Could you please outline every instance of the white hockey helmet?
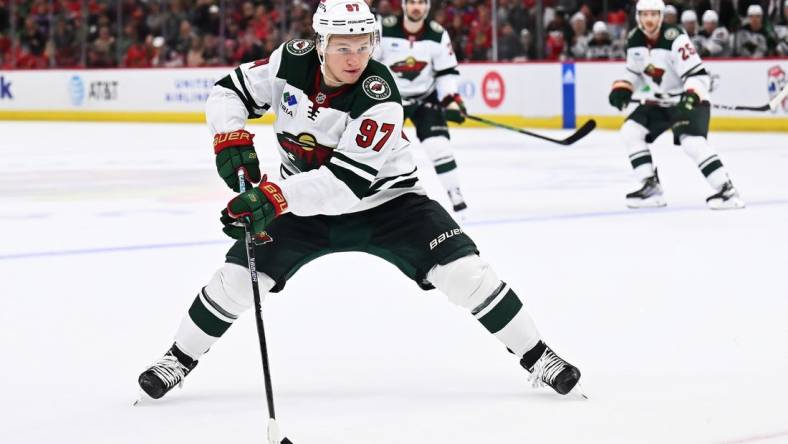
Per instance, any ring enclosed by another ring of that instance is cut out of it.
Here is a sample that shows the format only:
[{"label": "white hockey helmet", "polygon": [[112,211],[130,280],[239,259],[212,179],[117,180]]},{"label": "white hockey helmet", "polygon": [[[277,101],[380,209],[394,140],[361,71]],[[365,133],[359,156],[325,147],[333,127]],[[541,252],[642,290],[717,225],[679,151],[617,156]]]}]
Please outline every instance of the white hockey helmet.
[{"label": "white hockey helmet", "polygon": [[362,0],[321,0],[313,17],[313,28],[317,36],[317,42],[321,64],[323,59],[330,35],[359,35],[370,34],[373,53],[379,42],[378,28],[376,22],[376,17],[371,12],[366,2]]},{"label": "white hockey helmet", "polygon": [[643,28],[640,22],[639,13],[643,11],[659,11],[660,19],[657,26],[661,26],[662,20],[664,16],[664,12],[666,7],[663,0],[638,0],[636,6],[636,21],[639,28],[643,31]]},{"label": "white hockey helmet", "polygon": [[682,22],[680,23],[697,23],[698,20],[696,12],[693,10],[689,9],[682,12],[680,21]]},{"label": "white hockey helmet", "polygon": [[702,16],[702,22],[705,23],[718,23],[719,19],[718,15],[715,11],[710,9],[705,11]]}]

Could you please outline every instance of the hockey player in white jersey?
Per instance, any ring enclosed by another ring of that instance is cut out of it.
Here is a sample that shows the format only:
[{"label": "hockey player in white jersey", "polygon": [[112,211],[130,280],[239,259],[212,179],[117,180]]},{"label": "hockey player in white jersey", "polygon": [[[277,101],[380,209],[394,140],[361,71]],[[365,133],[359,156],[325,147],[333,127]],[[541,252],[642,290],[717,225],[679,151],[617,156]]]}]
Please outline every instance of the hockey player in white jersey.
[{"label": "hockey player in white jersey", "polygon": [[[254,302],[240,218],[248,218],[258,241],[255,250],[260,293],[279,292],[293,274],[312,259],[341,250],[371,253],[393,264],[423,289],[437,288],[470,313],[518,357],[536,387],[547,385],[564,395],[578,383],[580,371],[553,352],[543,341],[520,298],[479,255],[476,245],[438,203],[427,198],[419,183],[406,139],[402,138],[403,112],[398,89],[388,68],[370,58],[378,42],[375,19],[362,0],[322,0],[313,18],[316,40],[291,40],[278,47],[268,59],[243,64],[215,84],[207,103],[207,122],[213,136],[217,170],[230,188],[239,190],[237,172],[242,168],[249,181],[260,184],[232,199],[222,213],[223,232],[238,240],[227,252],[225,262],[200,290],[177,330],[175,341],[166,354],[142,373],[137,381],[144,392],[156,400],[181,383],[207,351]],[[261,175],[252,134],[244,129],[247,119],[259,117],[268,110],[276,115],[274,129],[277,139],[255,145],[276,144],[281,160],[280,177],[276,179]],[[352,278],[354,267],[349,265],[346,276],[323,278],[341,285],[342,280]]]},{"label": "hockey player in white jersey", "polygon": [[[638,106],[627,118],[621,129],[622,138],[629,152],[629,159],[642,187],[626,196],[627,205],[632,208],[666,206],[662,189],[649,147],[658,136],[668,129],[672,130],[674,144],[681,146],[692,159],[715,192],[705,201],[711,209],[727,209],[742,208],[744,203],[735,189],[721,160],[707,140],[710,116],[709,92],[711,79],[689,38],[681,27],[661,23],[665,6],[662,0],[639,0],[636,6],[638,27],[631,31],[628,37],[625,76],[615,82],[609,97],[611,105],[622,110],[629,104],[634,92],[646,90],[646,103]],[[680,97],[677,102],[671,98]]]},{"label": "hockey player in white jersey", "polygon": [[405,118],[411,120],[416,128],[417,137],[432,161],[438,177],[448,194],[454,210],[458,212],[466,209],[467,205],[461,193],[456,161],[451,148],[447,120],[459,123],[464,123],[466,110],[457,89],[458,65],[448,33],[435,21],[427,19],[430,7],[430,0],[404,0],[402,16],[387,16],[382,19],[382,35],[380,48],[374,56],[392,71],[402,96]]}]

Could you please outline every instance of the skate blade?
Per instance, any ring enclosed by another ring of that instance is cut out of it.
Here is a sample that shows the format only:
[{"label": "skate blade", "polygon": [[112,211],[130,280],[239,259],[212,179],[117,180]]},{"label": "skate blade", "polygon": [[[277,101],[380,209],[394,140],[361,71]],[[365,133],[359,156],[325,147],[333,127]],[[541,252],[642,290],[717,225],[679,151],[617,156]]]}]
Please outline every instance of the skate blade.
[{"label": "skate blade", "polygon": [[587,400],[590,398],[586,394],[579,382],[564,396],[570,399],[579,400]]},{"label": "skate blade", "polygon": [[626,206],[631,209],[650,208],[657,208],[666,206],[666,202],[663,198],[659,197],[660,198],[638,199],[626,199]]},{"label": "skate blade", "polygon": [[139,390],[137,398],[133,403],[132,405],[133,407],[142,406],[154,400],[142,390]]},{"label": "skate blade", "polygon": [[732,198],[725,202],[721,202],[717,200],[711,201],[707,203],[708,207],[713,210],[722,210],[741,209],[745,208],[745,204],[742,199],[736,198]]}]

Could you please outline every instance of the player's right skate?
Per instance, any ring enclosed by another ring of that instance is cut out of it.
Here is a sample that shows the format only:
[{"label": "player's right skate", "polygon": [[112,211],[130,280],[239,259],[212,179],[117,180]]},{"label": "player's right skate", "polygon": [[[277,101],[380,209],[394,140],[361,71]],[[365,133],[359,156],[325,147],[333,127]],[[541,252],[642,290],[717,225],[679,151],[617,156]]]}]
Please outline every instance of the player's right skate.
[{"label": "player's right skate", "polygon": [[535,388],[549,386],[561,395],[565,395],[571,391],[578,383],[581,375],[579,369],[564,360],[543,343],[541,341],[538,346],[544,350],[539,358],[529,367],[527,362],[528,354],[521,359],[520,363],[525,369],[531,373],[529,379]]},{"label": "player's right skate", "polygon": [[467,205],[464,200],[459,188],[453,188],[448,190],[448,195],[451,203],[453,207],[454,212],[460,212],[467,209]]},{"label": "player's right skate", "polygon": [[149,396],[154,399],[159,399],[177,385],[182,386],[183,380],[197,365],[198,361],[191,358],[184,353],[174,344],[173,344],[166,354],[143,372],[139,377],[138,382],[142,390]]},{"label": "player's right skate", "polygon": [[723,184],[720,190],[706,200],[708,208],[716,210],[731,209],[737,209],[744,208],[745,204],[732,184],[730,180]]},{"label": "player's right skate", "polygon": [[643,182],[643,186],[638,190],[626,195],[626,203],[629,208],[640,208],[663,207],[666,205],[662,189],[657,175],[655,171],[655,175],[645,179]]}]

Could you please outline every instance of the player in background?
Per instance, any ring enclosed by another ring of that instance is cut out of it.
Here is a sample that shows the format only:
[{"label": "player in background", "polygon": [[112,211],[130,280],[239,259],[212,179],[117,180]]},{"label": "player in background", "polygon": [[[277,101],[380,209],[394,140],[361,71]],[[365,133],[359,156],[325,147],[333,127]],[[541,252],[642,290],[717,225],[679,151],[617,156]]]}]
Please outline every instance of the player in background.
[{"label": "player in background", "polygon": [[717,13],[713,10],[706,10],[702,16],[702,24],[703,28],[699,33],[701,41],[701,45],[695,47],[699,52],[702,57],[728,57],[732,55],[732,48],[730,32],[723,26],[719,26],[719,18]]},{"label": "player in background", "polygon": [[[744,203],[735,189],[721,160],[707,140],[710,117],[709,91],[711,79],[689,38],[681,27],[661,23],[665,6],[662,0],[639,0],[636,6],[638,27],[632,30],[628,37],[625,76],[614,82],[609,98],[611,105],[621,110],[628,106],[634,91],[648,90],[647,102],[638,106],[627,118],[620,131],[629,153],[629,158],[636,175],[642,182],[642,188],[626,195],[627,206],[634,208],[666,206],[662,189],[648,145],[665,131],[672,128],[674,145],[680,145],[693,160],[709,184],[716,192],[705,200],[711,209],[731,209],[744,207]],[[680,95],[678,103],[665,107],[664,102]]]},{"label": "player in background", "polygon": [[430,0],[404,0],[402,16],[392,15],[382,18],[382,35],[380,48],[374,58],[387,66],[393,73],[402,97],[406,120],[410,119],[416,128],[417,137],[432,161],[439,180],[447,192],[455,213],[465,210],[467,205],[460,190],[460,182],[456,162],[450,144],[450,138],[447,120],[462,124],[465,120],[466,109],[457,89],[458,65],[448,33],[436,21],[428,20]]},{"label": "player in background", "polygon": [[[467,310],[517,357],[536,386],[548,385],[564,395],[578,383],[580,371],[559,357],[543,341],[521,299],[478,254],[477,247],[440,204],[424,195],[406,139],[400,137],[404,121],[399,92],[388,68],[370,58],[378,42],[375,18],[362,0],[324,0],[319,5],[312,21],[317,40],[291,40],[278,47],[269,58],[243,64],[215,84],[207,103],[207,123],[213,136],[218,172],[233,190],[239,191],[238,170],[242,169],[249,181],[260,184],[232,199],[222,213],[223,232],[238,240],[226,254],[225,264],[202,286],[176,332],[175,341],[165,355],[142,373],[137,381],[144,392],[157,400],[182,381],[241,314],[254,305],[241,218],[249,218],[257,240],[256,263],[261,295],[279,292],[299,268],[317,257],[339,251],[357,251],[373,254],[391,263],[425,290],[436,288]],[[258,118],[268,110],[274,111],[276,139],[263,144],[275,144],[281,158],[280,179],[269,179],[261,173],[252,134],[244,129],[247,118]],[[338,284],[361,271],[350,262],[343,276],[320,277]]]}]

